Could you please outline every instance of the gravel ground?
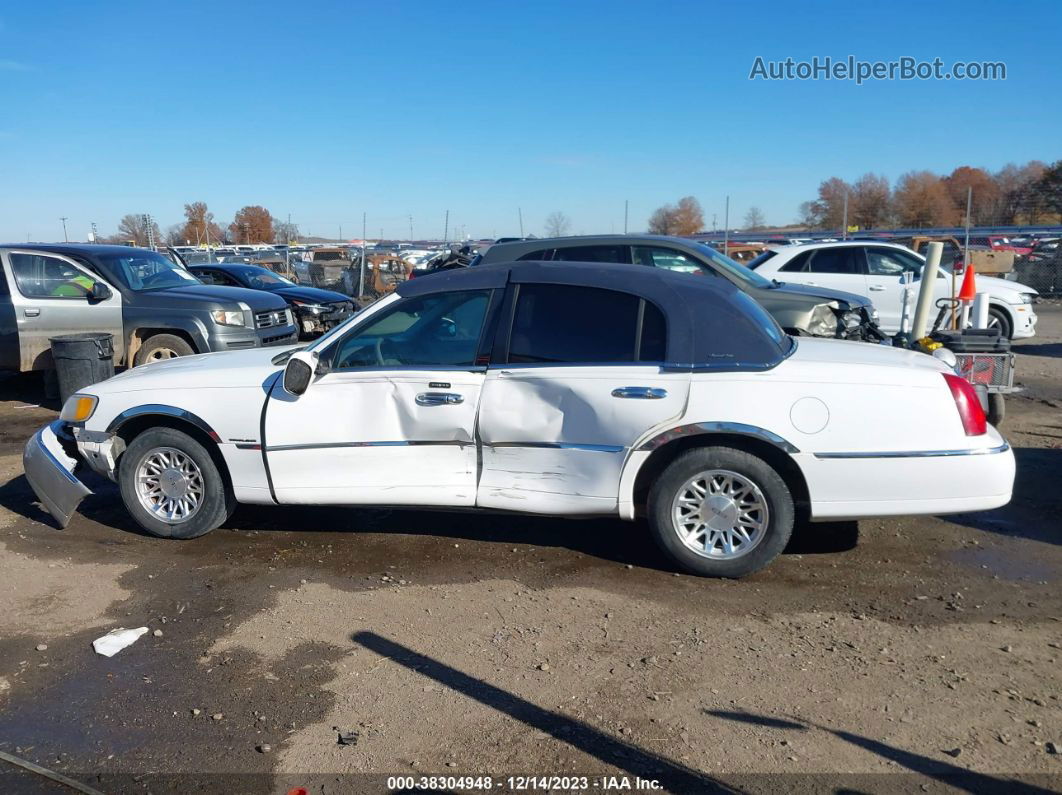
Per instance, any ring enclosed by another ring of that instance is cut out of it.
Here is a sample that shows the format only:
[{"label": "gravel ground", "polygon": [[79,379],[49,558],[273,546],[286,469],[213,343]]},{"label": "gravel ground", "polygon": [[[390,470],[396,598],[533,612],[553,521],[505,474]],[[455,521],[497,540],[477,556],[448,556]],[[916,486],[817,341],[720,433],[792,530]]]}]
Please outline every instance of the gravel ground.
[{"label": "gravel ground", "polygon": [[[32,376],[0,379],[0,669],[0,749],[110,792],[207,791],[282,792],[299,785],[318,792],[385,791],[387,775],[494,776],[496,790],[508,775],[590,776],[584,788],[609,792],[607,776],[654,779],[671,791],[1055,791],[1062,788],[1062,489],[1062,305],[1041,303],[1040,334],[1016,346],[1022,394],[1009,399],[1004,432],[1018,454],[1018,484],[1012,505],[987,514],[816,525],[801,529],[786,554],[768,569],[739,583],[698,579],[668,572],[641,524],[359,509],[240,509],[228,527],[191,542],[167,542],[140,535],[120,507],[115,488],[103,484],[65,531],[57,530],[35,504],[21,472],[21,447],[33,430],[54,417]],[[110,660],[94,654],[90,641],[120,626],[156,629]],[[0,763],[4,791],[60,791],[53,784]]]}]

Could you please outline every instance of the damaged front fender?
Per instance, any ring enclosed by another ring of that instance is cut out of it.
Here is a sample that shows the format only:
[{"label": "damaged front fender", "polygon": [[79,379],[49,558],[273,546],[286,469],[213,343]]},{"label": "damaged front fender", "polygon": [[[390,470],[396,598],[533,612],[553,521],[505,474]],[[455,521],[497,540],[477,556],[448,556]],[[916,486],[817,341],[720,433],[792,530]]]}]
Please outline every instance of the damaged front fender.
[{"label": "damaged front fender", "polygon": [[66,528],[72,515],[83,498],[93,492],[72,475],[78,459],[68,455],[59,439],[59,435],[65,432],[63,423],[58,420],[41,429],[28,441],[24,449],[23,462],[25,475],[34,492],[44,507],[56,520],[61,528]]}]

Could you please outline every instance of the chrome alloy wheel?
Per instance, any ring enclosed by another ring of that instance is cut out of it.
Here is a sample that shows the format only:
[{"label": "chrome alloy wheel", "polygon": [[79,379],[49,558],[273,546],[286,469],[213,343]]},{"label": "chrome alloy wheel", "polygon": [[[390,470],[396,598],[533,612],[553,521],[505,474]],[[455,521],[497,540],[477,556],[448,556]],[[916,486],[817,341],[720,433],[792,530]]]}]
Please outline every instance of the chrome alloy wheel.
[{"label": "chrome alloy wheel", "polygon": [[174,358],[178,358],[181,354],[170,348],[164,347],[160,347],[155,349],[146,357],[145,362],[151,362],[164,361]]},{"label": "chrome alloy wheel", "polygon": [[159,447],[151,450],[144,455],[136,470],[136,492],[141,505],[152,516],[168,524],[178,524],[186,521],[197,513],[204,499],[205,487],[201,470],[192,458],[180,450],[169,447]]},{"label": "chrome alloy wheel", "polygon": [[681,542],[696,554],[715,560],[728,560],[743,556],[756,547],[764,538],[769,520],[769,510],[765,496],[756,484],[744,476],[730,470],[707,470],[689,479],[677,492],[672,504],[672,519],[673,527]]}]

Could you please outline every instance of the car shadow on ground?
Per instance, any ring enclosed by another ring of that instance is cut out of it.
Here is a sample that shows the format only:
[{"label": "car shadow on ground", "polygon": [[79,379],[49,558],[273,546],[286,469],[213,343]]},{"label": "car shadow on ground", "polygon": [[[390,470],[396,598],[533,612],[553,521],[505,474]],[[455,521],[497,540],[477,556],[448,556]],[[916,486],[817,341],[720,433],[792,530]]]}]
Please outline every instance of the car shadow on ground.
[{"label": "car shadow on ground", "polygon": [[632,776],[658,781],[664,790],[673,792],[732,793],[732,788],[703,773],[621,739],[612,736],[584,722],[541,707],[517,695],[477,678],[435,659],[373,632],[363,631],[352,634],[352,640],[357,644],[414,672],[501,713],[537,731],[542,732]]},{"label": "car shadow on ground", "polygon": [[1015,353],[1032,356],[1055,358],[1062,358],[1062,343],[1030,343],[1026,344],[1015,345],[1012,349]]},{"label": "car shadow on ground", "polygon": [[[740,710],[725,710],[703,709],[703,714],[710,717],[772,729],[804,732],[810,730],[822,731],[894,763],[914,773],[931,778],[955,789],[980,794],[1043,795],[1055,791],[1010,778],[990,775],[967,769],[942,760],[905,750],[874,739],[850,732],[821,725],[790,716],[782,719]],[[947,753],[949,749],[938,749],[942,753]]]},{"label": "car shadow on ground", "polygon": [[[664,571],[674,571],[674,567],[654,543],[645,520],[628,522],[609,517],[574,519],[493,512],[428,510],[405,508],[378,508],[359,506],[275,506],[241,505],[223,527],[231,530],[280,533],[325,532],[368,533],[439,537],[464,541],[566,548],[599,559]],[[76,473],[93,493],[82,502],[77,513],[95,523],[140,536],[149,535],[133,521],[124,507],[116,485],[84,468]],[[836,554],[854,549],[859,541],[857,522],[798,523],[783,554],[803,555]],[[18,476],[0,486],[0,507],[34,521],[55,525],[55,521],[43,511],[24,476]]]},{"label": "car shadow on ground", "polygon": [[1013,497],[1009,504],[993,511],[947,516],[947,520],[963,526],[1007,536],[1020,537],[1062,546],[1062,497],[1057,484],[1058,474],[1062,469],[1062,448],[1014,447],[1016,470]]}]

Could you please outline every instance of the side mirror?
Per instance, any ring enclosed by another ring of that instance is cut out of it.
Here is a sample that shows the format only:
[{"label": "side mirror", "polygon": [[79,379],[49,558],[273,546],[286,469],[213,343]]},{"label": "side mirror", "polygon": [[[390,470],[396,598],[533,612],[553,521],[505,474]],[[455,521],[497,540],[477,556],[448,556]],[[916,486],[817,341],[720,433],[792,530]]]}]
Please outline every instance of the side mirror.
[{"label": "side mirror", "polygon": [[88,298],[94,301],[102,301],[111,298],[113,294],[110,288],[103,282],[95,281],[89,293]]},{"label": "side mirror", "polygon": [[308,351],[299,351],[290,357],[285,367],[283,382],[284,389],[292,395],[299,396],[306,392],[316,371],[318,362],[318,356],[316,352]]}]

